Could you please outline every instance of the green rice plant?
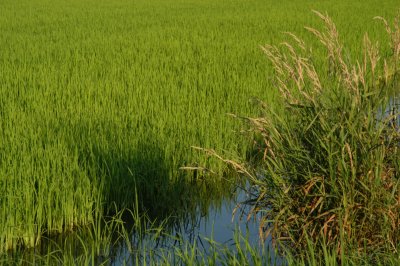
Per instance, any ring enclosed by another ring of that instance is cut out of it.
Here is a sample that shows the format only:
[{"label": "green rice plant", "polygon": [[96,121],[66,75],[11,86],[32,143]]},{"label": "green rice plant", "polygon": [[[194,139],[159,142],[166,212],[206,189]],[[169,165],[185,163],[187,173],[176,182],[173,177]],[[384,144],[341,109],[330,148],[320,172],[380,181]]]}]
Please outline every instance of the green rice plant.
[{"label": "green rice plant", "polygon": [[[217,204],[219,195],[227,196],[233,183],[217,174],[209,178],[200,171],[183,172],[179,168],[188,164],[203,165],[222,173],[225,166],[191,151],[189,147],[194,145],[222,150],[240,158],[247,150],[248,142],[238,137],[239,124],[225,118],[226,113],[242,113],[256,116],[257,110],[248,99],[254,95],[273,100],[276,94],[270,80],[265,78],[266,61],[261,56],[257,44],[266,40],[277,44],[279,32],[296,30],[310,19],[308,14],[311,7],[330,11],[335,17],[342,32],[346,33],[347,53],[354,56],[360,31],[366,24],[375,38],[380,39],[384,35],[367,21],[379,8],[384,16],[392,16],[398,0],[387,0],[383,9],[381,2],[374,0],[337,1],[282,1],[278,4],[271,0],[166,1],[86,0],[2,0],[0,6],[0,251],[37,246],[47,237],[74,231],[81,227],[91,227],[100,215],[108,216],[128,207],[136,212],[135,189],[138,189],[139,209],[154,218],[177,216],[179,221],[198,207],[205,213],[209,204]],[[351,25],[344,19],[356,13],[364,16],[354,16]]]}]

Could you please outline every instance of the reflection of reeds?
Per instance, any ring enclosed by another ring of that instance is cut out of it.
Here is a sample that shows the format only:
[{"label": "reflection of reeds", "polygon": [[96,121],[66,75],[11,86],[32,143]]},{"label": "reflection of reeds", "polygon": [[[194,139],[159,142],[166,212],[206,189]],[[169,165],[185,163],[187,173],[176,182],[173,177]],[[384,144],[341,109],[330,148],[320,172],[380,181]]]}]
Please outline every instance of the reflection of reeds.
[{"label": "reflection of reeds", "polygon": [[254,215],[260,212],[263,216],[260,234],[265,238],[269,236],[279,243],[300,255],[304,254],[311,242],[316,248],[319,244],[342,255],[350,249],[362,252],[399,252],[400,236],[400,171],[398,145],[400,138],[398,130],[387,126],[389,121],[397,118],[399,113],[377,120],[383,107],[388,105],[394,90],[398,90],[398,68],[400,45],[399,19],[395,20],[393,28],[384,20],[390,39],[391,54],[383,57],[377,43],[373,43],[365,34],[362,52],[362,59],[353,63],[343,56],[343,47],[334,23],[329,16],[313,11],[326,25],[322,31],[307,27],[327,50],[327,64],[317,67],[312,49],[295,35],[289,34],[293,41],[283,43],[282,47],[268,45],[261,47],[274,66],[277,86],[285,106],[283,111],[277,112],[263,105],[263,117],[245,119],[251,126],[260,160],[256,166],[244,168],[239,164],[224,160],[259,186],[260,192],[253,210]]}]

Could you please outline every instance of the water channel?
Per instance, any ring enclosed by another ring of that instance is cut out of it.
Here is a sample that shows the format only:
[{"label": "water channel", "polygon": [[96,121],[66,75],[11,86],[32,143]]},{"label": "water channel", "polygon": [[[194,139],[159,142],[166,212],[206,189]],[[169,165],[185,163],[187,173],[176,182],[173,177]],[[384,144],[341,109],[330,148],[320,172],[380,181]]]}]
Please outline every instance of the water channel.
[{"label": "water channel", "polygon": [[[62,265],[65,261],[65,256],[70,257],[74,264],[78,264],[82,261],[89,262],[90,265],[111,265],[116,266],[141,264],[152,256],[152,261],[157,261],[159,256],[168,252],[174,256],[173,250],[180,247],[185,248],[185,245],[196,245],[196,250],[202,254],[209,255],[212,243],[217,243],[219,248],[230,250],[234,253],[239,242],[240,246],[245,242],[260,250],[268,249],[270,254],[274,253],[273,249],[267,244],[261,242],[259,236],[259,217],[253,217],[249,219],[248,214],[251,206],[244,203],[254,197],[254,192],[245,184],[245,188],[235,185],[215,199],[215,195],[210,195],[212,199],[205,207],[204,202],[199,202],[194,209],[188,210],[186,214],[175,219],[171,218],[163,227],[162,233],[150,231],[141,237],[133,230],[129,231],[130,235],[115,242],[107,248],[107,251],[101,251],[103,247],[99,245],[98,249],[102,255],[88,254],[85,246],[86,242],[85,233],[79,232],[73,232],[63,235],[44,237],[39,245],[35,248],[23,250],[17,254],[9,254],[13,261],[20,262],[24,265],[32,264],[37,265],[53,263]],[[129,221],[125,221],[129,227]]]}]

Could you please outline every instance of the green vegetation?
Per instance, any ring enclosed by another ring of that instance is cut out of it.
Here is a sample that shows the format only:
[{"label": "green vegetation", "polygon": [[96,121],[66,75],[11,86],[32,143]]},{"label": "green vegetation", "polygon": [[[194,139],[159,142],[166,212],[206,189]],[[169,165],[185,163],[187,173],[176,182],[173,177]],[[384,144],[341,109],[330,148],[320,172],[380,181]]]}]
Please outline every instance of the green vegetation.
[{"label": "green vegetation", "polygon": [[[273,71],[259,47],[263,43],[279,44],[285,35],[281,32],[295,32],[308,43],[316,40],[303,29],[303,25],[316,25],[318,20],[309,13],[311,9],[327,11],[336,23],[347,49],[342,51],[346,62],[362,58],[358,48],[366,29],[372,39],[385,44],[386,34],[372,18],[377,15],[388,18],[394,17],[398,3],[394,0],[380,1],[300,1],[223,0],[219,1],[181,0],[162,1],[128,0],[24,0],[20,1],[2,0],[0,7],[0,252],[36,246],[48,237],[72,231],[89,230],[89,236],[79,233],[86,253],[74,263],[89,264],[102,253],[97,245],[112,245],[111,232],[123,232],[118,215],[126,208],[146,214],[150,220],[175,217],[171,224],[192,219],[198,209],[206,214],[209,204],[217,204],[235,188],[235,177],[223,176],[226,165],[192,150],[190,146],[209,147],[237,159],[251,153],[250,142],[241,136],[241,125],[234,119],[226,118],[227,113],[255,116],[261,111],[249,100],[256,96],[266,101],[278,113],[282,111]],[[320,167],[330,174],[341,166],[340,176],[348,177],[343,182],[353,182],[358,175],[358,165],[383,170],[372,174],[387,173],[393,191],[396,170],[383,169],[395,154],[396,146],[386,157],[389,148],[381,146],[365,158],[362,154],[380,135],[374,135],[372,121],[375,113],[369,113],[366,135],[359,136],[357,131],[365,121],[352,108],[344,119],[351,124],[351,136],[343,135],[340,144],[348,143],[348,149],[333,146],[324,164],[316,160],[317,152],[326,150],[322,142],[312,149],[315,157],[305,157],[301,149],[296,153],[303,158],[286,165],[288,158],[283,158],[280,167],[290,167],[290,173],[298,169],[299,185],[306,179],[323,176],[308,175]],[[341,122],[342,117],[315,115],[327,108],[341,108],[353,99],[351,94],[346,94],[335,102],[331,94],[324,95],[315,109],[298,108],[284,129],[292,146],[280,146],[291,151],[299,145],[301,138],[324,137],[327,130],[318,133],[320,123],[301,123],[313,118],[332,118],[326,126]],[[366,191],[349,191],[349,215],[356,215],[354,207],[360,198],[369,197],[371,188],[380,188],[375,194],[381,207],[392,206],[387,189],[378,182],[369,184],[362,181]],[[386,239],[396,231],[389,226],[393,209],[367,222],[380,222]],[[365,106],[358,103],[365,114],[377,109],[387,98],[375,102],[376,95],[361,95],[359,99],[367,99]],[[317,70],[324,69],[324,50],[316,47],[313,53]],[[63,253],[59,263],[73,264],[74,248],[62,247]],[[180,257],[189,263],[195,246],[190,244]],[[114,215],[108,230],[98,229],[108,215]],[[355,145],[367,137],[373,137],[368,145]],[[375,206],[367,206],[363,215],[372,214]],[[225,250],[223,254],[234,260],[233,251]],[[340,194],[347,183],[334,186]],[[316,135],[300,136],[301,129],[305,130]],[[350,230],[363,230],[365,221]],[[357,222],[362,219],[349,216],[347,222]],[[312,168],[302,170],[306,158]],[[94,239],[93,249],[83,238]],[[299,204],[307,204],[314,199],[306,197]],[[206,169],[212,169],[216,175],[205,175]],[[181,166],[190,166],[194,171],[181,170]],[[349,168],[349,157],[357,163]],[[246,246],[244,250],[252,254],[255,250]],[[381,55],[391,54],[388,46]],[[292,225],[297,226],[305,221],[300,219]],[[278,193],[270,195],[287,199]],[[262,187],[269,181],[261,180]],[[50,253],[43,263],[52,258]],[[329,164],[338,159],[336,166]],[[299,129],[292,133],[287,130]]]},{"label": "green vegetation", "polygon": [[[159,226],[152,224],[148,217],[140,216],[136,213],[125,212],[121,211],[108,221],[103,221],[102,226],[98,228],[79,228],[73,233],[65,236],[59,240],[55,239],[46,239],[46,245],[44,249],[33,251],[28,249],[10,256],[3,254],[0,258],[0,263],[22,265],[27,262],[36,265],[159,265],[269,265],[275,261],[273,252],[264,249],[264,245],[252,246],[246,238],[246,233],[236,229],[233,233],[233,245],[229,247],[212,239],[203,236],[189,241],[178,236],[165,234],[165,229],[163,225]],[[128,217],[135,223],[132,227],[127,226],[124,221]],[[208,243],[208,247],[204,248],[204,243]]]},{"label": "green vegetation", "polygon": [[[317,59],[312,51],[314,47],[290,33],[291,40],[279,46],[265,45],[263,49],[273,66],[283,108],[272,108],[267,104],[261,104],[262,116],[255,118],[245,118],[255,141],[254,152],[247,165],[228,160],[224,160],[237,171],[246,175],[259,191],[254,203],[253,215],[261,214],[262,238],[272,237],[278,248],[285,249],[296,258],[304,259],[313,263],[321,258],[333,256],[331,262],[349,264],[348,256],[358,255],[358,263],[389,263],[394,257],[399,263],[400,239],[400,156],[399,149],[400,137],[398,100],[400,68],[400,17],[395,18],[393,25],[380,17],[388,35],[390,51],[382,54],[379,44],[372,41],[365,35],[361,51],[361,60],[354,61],[343,54],[344,49],[335,25],[327,15],[315,12],[325,23],[323,30],[306,27],[327,50],[326,63],[316,66]],[[219,157],[213,151],[205,150],[210,154]],[[310,257],[306,250],[312,250]],[[255,162],[254,166],[248,165]]]}]

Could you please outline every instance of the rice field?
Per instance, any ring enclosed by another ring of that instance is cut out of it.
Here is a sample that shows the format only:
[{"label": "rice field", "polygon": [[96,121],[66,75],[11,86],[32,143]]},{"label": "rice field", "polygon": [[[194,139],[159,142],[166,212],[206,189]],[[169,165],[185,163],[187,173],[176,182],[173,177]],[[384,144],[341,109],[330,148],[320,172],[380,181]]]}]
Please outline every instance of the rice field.
[{"label": "rice field", "polygon": [[196,208],[187,186],[202,182],[202,190],[195,190],[205,206],[228,191],[226,187],[233,186],[221,175],[203,176],[201,172],[183,171],[181,166],[206,166],[221,174],[225,166],[193,150],[191,146],[211,148],[239,158],[243,157],[249,144],[241,136],[242,126],[227,113],[254,115],[258,112],[252,100],[253,96],[273,104],[277,91],[272,77],[273,69],[260,48],[264,43],[279,44],[287,31],[294,32],[306,40],[316,40],[302,27],[319,23],[310,10],[327,11],[335,22],[346,46],[345,56],[356,57],[365,31],[373,38],[386,44],[387,37],[380,24],[373,20],[374,16],[393,18],[400,6],[396,0],[332,1],[208,0],[99,0],[24,0],[18,1],[0,0],[0,252],[22,246],[31,247],[39,244],[42,236],[70,231],[76,227],[93,223],[103,214],[137,206],[148,211],[153,216],[170,214],[183,206]]}]

